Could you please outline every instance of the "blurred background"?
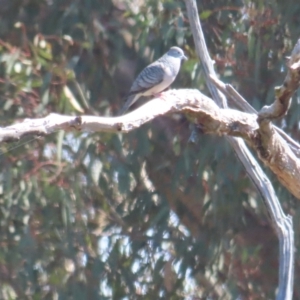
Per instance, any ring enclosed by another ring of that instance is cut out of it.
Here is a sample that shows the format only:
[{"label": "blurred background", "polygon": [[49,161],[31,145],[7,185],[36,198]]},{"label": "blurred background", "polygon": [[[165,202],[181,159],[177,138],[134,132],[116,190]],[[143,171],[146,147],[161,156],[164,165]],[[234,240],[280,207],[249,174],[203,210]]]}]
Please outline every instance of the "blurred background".
[{"label": "blurred background", "polygon": [[[0,299],[201,299],[274,299],[278,280],[278,242],[263,203],[240,163],[224,138],[199,134],[195,143],[188,143],[192,128],[185,116],[179,114],[161,117],[128,134],[57,132],[43,138],[22,138],[19,142],[0,144]],[[136,75],[148,64],[159,57],[173,45],[180,46],[190,58],[183,66],[172,88],[197,88],[209,96],[201,67],[196,54],[183,1],[125,0],[0,0],[0,126],[6,126],[25,119],[43,117],[52,112],[71,115],[87,115],[116,116]],[[203,0],[197,3],[208,47],[221,81],[232,83],[257,110],[274,100],[274,86],[281,84],[286,72],[286,59],[300,35],[300,1]],[[294,299],[300,299],[299,231],[300,203],[284,189],[267,169],[285,211],[293,216],[296,242]],[[300,94],[296,94],[288,115],[277,124],[299,141]]]}]

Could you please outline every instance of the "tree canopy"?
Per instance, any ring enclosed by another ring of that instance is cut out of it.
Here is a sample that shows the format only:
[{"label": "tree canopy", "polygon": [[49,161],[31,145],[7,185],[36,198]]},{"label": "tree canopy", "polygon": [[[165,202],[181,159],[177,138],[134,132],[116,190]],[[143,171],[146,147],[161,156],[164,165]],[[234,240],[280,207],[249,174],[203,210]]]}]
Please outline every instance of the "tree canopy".
[{"label": "tree canopy", "polygon": [[[72,132],[58,131],[47,137],[23,138],[15,143],[0,143],[0,299],[274,299],[278,278],[278,241],[260,196],[224,138],[199,133],[194,142],[190,142],[192,127],[187,116],[176,114],[160,117],[127,134]],[[195,51],[184,2],[178,0],[152,1],[109,0],[105,1],[32,0],[22,1],[2,0],[0,8],[0,125],[4,126],[30,118],[39,118],[54,112],[71,115],[85,114],[107,116],[117,115],[136,75],[147,65],[175,45],[181,47],[188,56],[172,88],[196,88],[209,95],[201,66]],[[208,48],[221,80],[232,84],[257,110],[274,101],[274,87],[282,83],[286,72],[286,59],[300,35],[300,3],[296,1],[250,1],[197,1]],[[293,216],[296,241],[295,282],[299,279],[299,201],[282,186],[271,172],[266,169],[286,213]],[[275,124],[299,141],[299,95],[295,95],[288,115]],[[294,299],[300,299],[300,288],[295,284]]]}]

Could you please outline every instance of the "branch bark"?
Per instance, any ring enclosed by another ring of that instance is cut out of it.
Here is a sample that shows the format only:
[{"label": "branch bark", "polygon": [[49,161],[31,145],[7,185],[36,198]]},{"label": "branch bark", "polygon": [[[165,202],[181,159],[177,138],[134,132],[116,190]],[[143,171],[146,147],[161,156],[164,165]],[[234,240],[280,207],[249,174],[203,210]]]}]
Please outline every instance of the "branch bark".
[{"label": "branch bark", "polygon": [[254,114],[242,113],[236,110],[226,109],[221,109],[209,98],[197,90],[183,89],[180,90],[170,90],[162,94],[162,97],[154,99],[135,110],[123,116],[115,117],[79,116],[70,116],[55,114],[51,114],[45,118],[35,119],[27,119],[22,122],[11,125],[0,129],[0,142],[17,140],[24,136],[29,134],[42,135],[50,134],[58,130],[76,130],[92,132],[109,132],[113,133],[122,132],[128,132],[135,129],[159,116],[169,113],[182,112],[187,114],[192,121],[202,126],[204,132],[214,134],[240,136],[250,140],[253,131],[259,127]]},{"label": "branch bark", "polygon": [[[293,288],[294,252],[294,239],[292,221],[291,217],[284,214],[281,208],[279,201],[269,180],[259,165],[250,153],[243,141],[239,140],[235,138],[229,137],[228,140],[237,155],[244,166],[249,176],[262,196],[270,213],[273,225],[276,230],[279,240],[280,255],[279,280],[277,299],[292,299]],[[195,0],[185,0],[187,11],[196,49],[205,73],[208,87],[214,100],[222,107],[227,107],[227,102],[225,96],[219,91],[218,91],[210,80],[210,76],[216,76],[205,42],[198,13],[197,4]],[[256,149],[261,159],[269,161],[279,158],[279,156],[274,156],[263,147],[274,146],[278,151],[285,150],[286,146],[280,149],[279,144],[272,144],[273,138],[278,139],[278,134],[275,134],[275,129],[271,130],[272,124],[264,122],[265,128],[257,132],[258,143]],[[296,156],[290,158],[295,160],[296,165],[292,163],[290,171],[292,172],[298,167]],[[289,156],[292,151],[287,151]],[[268,139],[262,138],[267,135]],[[278,178],[283,182],[282,178]]]},{"label": "branch bark", "polygon": [[264,106],[259,113],[259,122],[265,125],[268,124],[272,121],[282,117],[287,114],[289,108],[291,103],[291,98],[300,85],[300,38],[295,45],[287,64],[287,74],[283,83],[281,86],[275,88],[275,101],[269,106]]},{"label": "branch bark", "polygon": [[[197,90],[182,89],[180,90],[171,90],[163,93],[161,98],[156,98],[128,114],[123,116],[117,117],[75,116],[70,116],[55,114],[51,114],[45,118],[35,119],[27,119],[22,122],[0,129],[0,141],[8,141],[17,140],[28,134],[43,135],[50,134],[56,131],[61,130],[69,131],[76,130],[87,132],[109,132],[113,133],[122,132],[128,132],[135,129],[159,116],[169,113],[181,112],[187,114],[190,120],[200,126],[203,132],[208,134],[225,135],[229,137],[242,137],[252,148],[256,150],[261,160],[274,172],[285,187],[300,200],[300,170],[299,161],[283,138],[275,132],[271,135],[270,143],[266,145],[262,145],[258,131],[259,127],[257,120],[257,115],[246,113],[231,109],[224,109],[220,108],[209,98]],[[251,165],[258,170],[254,159],[250,161]]]}]

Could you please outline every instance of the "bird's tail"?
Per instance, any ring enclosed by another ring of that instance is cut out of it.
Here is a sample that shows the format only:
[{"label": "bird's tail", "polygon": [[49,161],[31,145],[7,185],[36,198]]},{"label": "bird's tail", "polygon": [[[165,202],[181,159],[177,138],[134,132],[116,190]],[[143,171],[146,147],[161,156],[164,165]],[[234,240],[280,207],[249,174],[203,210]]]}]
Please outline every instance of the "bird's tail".
[{"label": "bird's tail", "polygon": [[133,94],[135,95],[130,95],[127,99],[124,105],[121,110],[120,110],[118,115],[123,115],[126,111],[127,113],[127,111],[132,104],[136,102],[139,97],[139,95],[137,94]]}]

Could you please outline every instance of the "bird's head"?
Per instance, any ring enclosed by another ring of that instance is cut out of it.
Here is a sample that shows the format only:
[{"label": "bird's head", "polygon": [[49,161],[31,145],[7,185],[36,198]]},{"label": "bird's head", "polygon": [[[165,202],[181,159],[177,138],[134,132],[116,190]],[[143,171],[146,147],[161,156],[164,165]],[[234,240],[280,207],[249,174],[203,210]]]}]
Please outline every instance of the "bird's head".
[{"label": "bird's head", "polygon": [[183,50],[180,48],[176,46],[172,46],[174,47],[171,47],[167,53],[167,55],[177,58],[180,58],[182,60],[186,60],[188,59],[184,54]]}]

